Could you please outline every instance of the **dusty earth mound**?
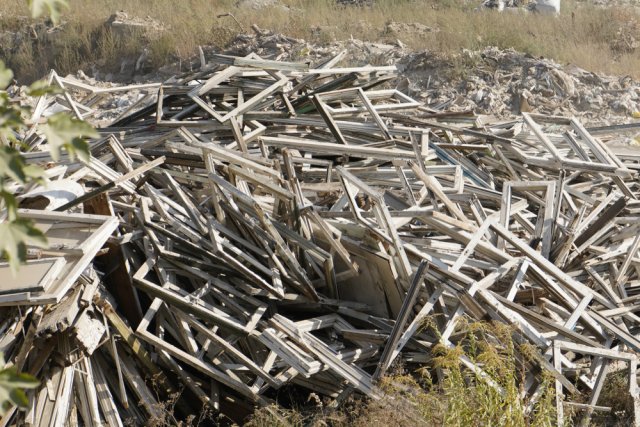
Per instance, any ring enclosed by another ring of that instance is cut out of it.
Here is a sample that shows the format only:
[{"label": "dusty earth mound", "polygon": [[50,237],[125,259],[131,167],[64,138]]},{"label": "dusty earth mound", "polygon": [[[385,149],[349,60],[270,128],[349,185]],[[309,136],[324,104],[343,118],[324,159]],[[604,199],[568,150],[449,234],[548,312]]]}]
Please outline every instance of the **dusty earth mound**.
[{"label": "dusty earth mound", "polygon": [[442,78],[442,71],[447,61],[440,60],[432,53],[427,51],[411,53],[402,59],[404,76],[409,80],[408,88],[434,109],[469,110],[502,116],[530,111],[557,115],[580,115],[587,121],[604,122],[632,119],[640,109],[640,85],[627,76],[618,77],[599,75],[572,65],[563,66],[549,59],[532,57],[516,51],[488,48],[481,52],[462,52],[461,57],[463,66],[457,79]]}]

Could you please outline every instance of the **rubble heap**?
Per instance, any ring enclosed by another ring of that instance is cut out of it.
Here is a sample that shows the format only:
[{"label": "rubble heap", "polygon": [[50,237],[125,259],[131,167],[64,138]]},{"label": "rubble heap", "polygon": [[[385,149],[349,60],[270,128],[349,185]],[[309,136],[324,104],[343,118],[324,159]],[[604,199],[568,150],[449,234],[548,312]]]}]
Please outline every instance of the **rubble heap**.
[{"label": "rubble heap", "polygon": [[534,112],[556,115],[579,115],[582,119],[590,122],[611,123],[625,118],[629,120],[640,111],[640,85],[628,76],[616,77],[599,75],[574,66],[563,66],[549,59],[532,57],[514,50],[501,50],[497,48],[488,48],[480,52],[465,51],[461,54],[472,69],[462,81],[438,79],[426,84],[434,70],[430,64],[437,62],[433,54],[426,52],[409,54],[404,61],[404,73],[409,79],[414,81],[413,88],[417,96],[432,108],[461,111],[470,110],[505,117],[523,112]]},{"label": "rubble heap", "polygon": [[[511,325],[517,354],[527,348],[521,388],[531,411],[548,376],[555,380],[558,422],[563,425],[565,408],[570,407],[587,421],[596,406],[607,373],[623,364],[629,368],[629,392],[637,403],[638,319],[636,313],[640,280],[639,185],[640,153],[603,143],[629,126],[587,128],[576,118],[525,113],[516,119],[491,120],[468,113],[436,112],[386,84],[398,77],[396,66],[338,67],[344,53],[316,65],[262,59],[254,53],[243,57],[216,55],[195,71],[158,84],[101,88],[51,73],[51,83],[65,89],[62,95],[45,95],[36,102],[32,124],[53,111],[66,110],[82,119],[101,118],[101,106],[135,90],[139,95],[124,113],[100,129],[101,139],[92,141],[90,162],[51,161],[46,141],[30,129],[22,136],[28,163],[49,164],[46,174],[56,188],[15,188],[21,196],[24,217],[33,219],[48,237],[50,249],[37,251],[13,281],[7,265],[1,265],[0,349],[11,364],[40,378],[41,387],[31,392],[28,411],[9,410],[3,425],[64,425],[70,419],[81,425],[121,426],[126,421],[137,425],[167,416],[161,400],[185,388],[175,407],[176,414],[196,413],[204,404],[239,423],[256,406],[272,404],[280,388],[295,386],[339,403],[354,392],[378,400],[385,395],[376,382],[395,364],[429,366],[434,344],[456,347],[466,320],[491,320]],[[460,362],[492,386],[498,386],[478,363],[461,355]],[[434,327],[422,329],[428,319]]]}]

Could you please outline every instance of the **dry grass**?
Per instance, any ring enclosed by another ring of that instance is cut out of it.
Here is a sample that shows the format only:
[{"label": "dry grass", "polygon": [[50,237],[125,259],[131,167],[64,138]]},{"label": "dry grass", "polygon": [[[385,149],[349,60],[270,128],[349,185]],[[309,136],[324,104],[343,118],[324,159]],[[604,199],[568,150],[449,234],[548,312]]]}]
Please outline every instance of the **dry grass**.
[{"label": "dry grass", "polygon": [[[200,45],[223,46],[242,30],[232,18],[217,16],[227,12],[232,12],[247,32],[252,24],[292,36],[320,43],[352,37],[373,41],[400,41],[415,49],[428,49],[448,55],[458,53],[463,49],[477,50],[487,46],[509,47],[537,56],[549,57],[564,63],[571,63],[592,71],[640,77],[640,47],[634,47],[640,40],[640,11],[620,5],[602,9],[584,2],[564,1],[562,15],[557,17],[520,13],[501,13],[472,10],[481,1],[449,0],[378,0],[374,8],[337,7],[333,0],[281,0],[291,9],[271,8],[265,10],[239,9],[234,6],[236,0],[186,0],[178,2],[171,0],[70,0],[71,8],[64,16],[66,23],[57,32],[35,31],[39,37],[35,41],[31,30],[17,46],[0,48],[0,54],[25,81],[37,77],[53,66],[65,74],[95,64],[100,68],[108,66],[115,70],[123,57],[139,55],[144,46],[150,47],[152,66],[158,66],[192,56]],[[151,38],[142,34],[123,39],[114,36],[102,23],[116,10],[125,10],[129,15],[143,18],[149,16],[163,23],[167,28],[163,35]],[[3,11],[0,17],[0,30],[18,31],[29,25],[36,27],[28,18],[24,0],[3,0]],[[384,28],[388,21],[420,23],[432,28],[432,32],[388,34]]]},{"label": "dry grass", "polygon": [[[328,407],[298,408],[294,410],[274,406],[257,410],[246,425],[252,427],[278,426],[282,427],[319,426],[344,427],[348,426],[363,427],[369,426],[400,427],[429,426],[462,427],[472,426],[551,427],[555,424],[555,399],[553,383],[550,377],[542,377],[539,399],[532,403],[534,409],[526,415],[523,410],[529,402],[522,398],[520,393],[524,378],[525,349],[512,340],[513,329],[502,324],[477,322],[469,323],[462,321],[457,332],[462,338],[453,349],[437,344],[432,353],[432,362],[409,374],[396,367],[396,372],[382,380],[378,385],[385,392],[385,397],[377,401],[371,401],[354,399],[339,410],[332,410]],[[463,367],[460,361],[462,354],[481,367],[501,388],[501,393],[476,374]],[[441,380],[436,382],[436,368],[441,373]]]}]

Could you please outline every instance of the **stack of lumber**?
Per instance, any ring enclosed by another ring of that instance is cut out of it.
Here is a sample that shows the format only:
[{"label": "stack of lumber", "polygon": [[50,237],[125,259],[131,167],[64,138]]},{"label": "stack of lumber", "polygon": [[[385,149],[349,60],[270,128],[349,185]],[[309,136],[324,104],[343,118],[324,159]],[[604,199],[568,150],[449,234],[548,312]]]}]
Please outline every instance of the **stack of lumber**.
[{"label": "stack of lumber", "polygon": [[[638,404],[637,378],[640,278],[639,152],[613,150],[600,140],[621,131],[616,126],[587,130],[577,119],[529,114],[507,122],[466,114],[434,113],[400,92],[384,85],[396,76],[394,67],[337,68],[340,56],[315,67],[304,64],[217,55],[198,70],[157,85],[134,88],[148,93],[91,142],[92,159],[84,164],[63,159],[46,171],[50,181],[82,186],[80,196],[22,213],[42,222],[51,242],[60,244],[38,255],[18,273],[24,284],[2,291],[0,348],[9,362],[43,381],[31,394],[28,411],[10,410],[1,425],[121,425],[171,417],[161,401],[175,395],[175,414],[197,413],[204,405],[239,423],[257,406],[271,405],[285,386],[316,393],[339,402],[354,392],[376,399],[385,397],[377,382],[395,364],[430,366],[434,345],[457,346],[469,321],[495,321],[511,325],[514,343],[529,344],[521,388],[531,411],[547,377],[555,380],[558,424],[563,424],[568,406],[587,424],[593,411],[610,409],[596,405],[609,372],[628,367],[629,393]],[[80,118],[99,117],[99,98],[118,95],[118,90],[100,90],[52,74],[52,82],[66,89],[63,95],[43,97],[34,112],[34,123],[51,108],[66,109]],[[34,149],[25,156],[33,164],[49,160],[46,141],[31,132],[24,141]],[[481,366],[463,354],[459,361],[489,384],[500,387]],[[38,201],[24,189],[23,202],[32,207]]]}]

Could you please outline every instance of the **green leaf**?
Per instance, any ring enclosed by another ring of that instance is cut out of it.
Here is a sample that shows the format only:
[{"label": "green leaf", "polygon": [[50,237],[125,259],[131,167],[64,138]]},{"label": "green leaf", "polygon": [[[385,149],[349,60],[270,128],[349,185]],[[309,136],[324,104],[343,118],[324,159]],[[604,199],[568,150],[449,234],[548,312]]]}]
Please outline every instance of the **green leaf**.
[{"label": "green leaf", "polygon": [[25,389],[34,388],[39,385],[39,381],[31,375],[23,373],[18,373],[12,368],[7,368],[0,371],[0,384],[9,384],[14,387],[17,387]]},{"label": "green leaf", "polygon": [[75,153],[82,161],[87,162],[90,160],[90,153],[89,146],[88,142],[83,139],[78,138],[74,138],[71,143],[71,147],[68,145],[66,146],[67,150],[71,153],[72,157]]},{"label": "green leaf", "polygon": [[6,221],[0,224],[0,253],[4,254],[8,260],[12,271],[14,275],[17,273],[20,263],[26,261],[27,245],[45,248],[47,247],[47,241],[45,235],[38,229],[33,224],[30,220],[23,218],[19,218],[12,221]]},{"label": "green leaf", "polygon": [[25,161],[20,152],[13,148],[6,146],[2,146],[0,149],[0,180],[6,177],[8,177],[22,184],[35,181],[45,181],[45,171],[40,167],[33,165],[26,165]]},{"label": "green leaf", "polygon": [[24,127],[24,123],[22,118],[23,108],[17,105],[12,104],[7,93],[0,90],[0,132],[4,134],[11,132],[13,130],[17,131]]},{"label": "green leaf", "polygon": [[45,170],[38,166],[34,165],[27,165],[23,167],[24,174],[32,181],[37,181],[42,183],[42,182],[47,180],[45,174]]},{"label": "green leaf", "polygon": [[17,214],[18,204],[16,199],[14,195],[3,189],[0,193],[0,197],[4,200],[5,207],[8,213],[7,217],[11,222],[17,218]]},{"label": "green leaf", "polygon": [[[10,398],[13,403],[20,407],[27,407],[29,403],[29,401],[26,394],[23,389],[17,388],[13,388],[10,392]],[[0,387],[2,387],[1,384]]]},{"label": "green leaf", "polygon": [[4,62],[0,60],[0,90],[3,89],[7,88],[12,81],[13,77],[13,72],[9,69],[6,68]]},{"label": "green leaf", "polygon": [[28,0],[28,4],[31,10],[33,18],[37,18],[45,14],[49,14],[52,22],[57,25],[63,8],[68,8],[68,4],[66,0]]},{"label": "green leaf", "polygon": [[0,177],[7,176],[20,183],[27,183],[27,176],[25,172],[25,166],[24,160],[18,151],[10,147],[4,146],[0,148]]},{"label": "green leaf", "polygon": [[41,128],[46,137],[50,147],[52,158],[57,161],[59,155],[59,151],[62,147],[66,148],[72,158],[77,155],[84,160],[88,160],[89,156],[89,145],[82,139],[85,137],[98,137],[99,135],[94,128],[85,122],[72,117],[65,113],[58,113],[49,117],[47,123]]},{"label": "green leaf", "polygon": [[23,408],[28,406],[29,402],[24,390],[38,387],[40,383],[36,378],[30,375],[17,372],[14,366],[10,368],[2,369],[0,372],[0,403],[2,410],[2,415],[10,406],[15,405]]},{"label": "green leaf", "polygon": [[5,114],[7,110],[11,108],[11,100],[7,92],[3,90],[0,90],[0,111],[4,114]]},{"label": "green leaf", "polygon": [[27,93],[30,96],[38,97],[47,94],[51,95],[56,94],[64,93],[60,87],[50,85],[46,80],[38,80],[30,85],[28,88]]}]

